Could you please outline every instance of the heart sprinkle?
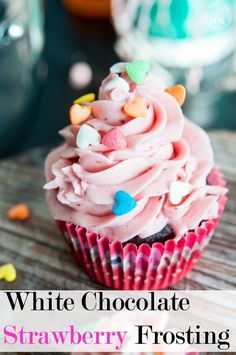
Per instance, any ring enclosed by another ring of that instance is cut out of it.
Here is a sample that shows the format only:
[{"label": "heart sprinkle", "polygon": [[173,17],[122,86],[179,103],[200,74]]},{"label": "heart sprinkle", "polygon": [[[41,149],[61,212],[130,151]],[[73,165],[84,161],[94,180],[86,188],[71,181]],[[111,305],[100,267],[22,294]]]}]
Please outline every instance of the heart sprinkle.
[{"label": "heart sprinkle", "polygon": [[115,64],[111,67],[110,66],[110,71],[111,73],[115,73],[119,74],[125,71],[126,65],[129,63],[127,62],[119,62]]},{"label": "heart sprinkle", "polygon": [[94,146],[100,144],[101,140],[101,137],[99,133],[92,127],[86,124],[83,124],[80,128],[79,132],[78,132],[76,140],[76,144],[80,149],[84,149],[88,147],[89,145],[93,145]]},{"label": "heart sprinkle", "polygon": [[147,105],[145,99],[144,99],[141,97],[137,97],[125,104],[123,108],[125,113],[130,116],[133,117],[146,117],[147,115]]},{"label": "heart sprinkle", "polygon": [[177,85],[173,87],[174,88],[168,87],[166,88],[165,91],[166,92],[173,96],[176,99],[180,106],[182,106],[185,100],[186,96],[186,90],[184,86],[180,85]]},{"label": "heart sprinkle", "polygon": [[127,143],[123,135],[122,131],[119,127],[115,127],[108,131],[104,136],[102,140],[102,143],[108,147],[113,150],[122,150],[126,149]]},{"label": "heart sprinkle", "polygon": [[75,104],[71,106],[70,111],[70,120],[72,125],[79,125],[88,119],[88,118],[91,114],[91,107],[87,106],[82,106],[78,104]]},{"label": "heart sprinkle", "polygon": [[104,90],[106,91],[110,91],[114,89],[118,88],[127,92],[129,92],[129,85],[126,80],[123,79],[118,76],[113,79],[107,82],[104,86]]},{"label": "heart sprinkle", "polygon": [[12,282],[16,280],[16,270],[13,264],[9,263],[0,267],[0,279],[2,279],[6,281],[7,282]]},{"label": "heart sprinkle", "polygon": [[75,102],[72,103],[76,104],[80,104],[86,102],[91,102],[95,100],[95,94],[93,93],[89,93],[87,94],[86,94],[80,97],[73,101]]},{"label": "heart sprinkle", "polygon": [[8,218],[12,220],[18,220],[23,221],[27,220],[30,216],[30,212],[28,207],[27,205],[22,203],[15,206],[10,209],[9,208],[8,214]]},{"label": "heart sprinkle", "polygon": [[137,202],[136,201],[130,194],[123,190],[120,190],[116,192],[114,196],[115,203],[112,209],[113,213],[118,216],[124,215],[132,210],[137,206]]},{"label": "heart sprinkle", "polygon": [[169,198],[170,202],[174,205],[179,205],[177,204],[181,203],[183,197],[187,196],[190,192],[190,185],[184,182],[180,181],[174,181],[170,183],[169,190]]},{"label": "heart sprinkle", "polygon": [[137,60],[127,64],[125,68],[128,75],[131,80],[137,84],[140,84],[144,82],[146,75],[150,68],[150,65],[148,61],[144,60]]}]

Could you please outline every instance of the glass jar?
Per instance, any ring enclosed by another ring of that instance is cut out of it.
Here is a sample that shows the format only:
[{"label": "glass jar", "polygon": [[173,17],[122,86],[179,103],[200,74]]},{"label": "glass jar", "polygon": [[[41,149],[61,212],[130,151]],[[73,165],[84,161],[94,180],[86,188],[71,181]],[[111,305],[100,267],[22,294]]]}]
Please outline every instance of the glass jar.
[{"label": "glass jar", "polygon": [[148,59],[156,72],[168,85],[173,85],[177,82],[185,85],[188,93],[185,110],[193,120],[205,127],[213,127],[216,115],[211,111],[225,87],[225,79],[235,75],[234,61],[236,44],[235,37],[235,0],[150,0],[146,1],[140,0],[113,0],[112,5],[113,22],[118,35],[118,40],[116,44],[116,49],[122,60]]},{"label": "glass jar", "polygon": [[6,156],[7,154],[16,153],[18,144],[23,141],[27,128],[28,123],[30,119],[30,110],[33,106],[38,93],[39,83],[39,68],[40,57],[44,43],[43,28],[43,9],[41,0],[19,0],[15,1],[7,0],[0,0],[0,98],[0,157]]}]

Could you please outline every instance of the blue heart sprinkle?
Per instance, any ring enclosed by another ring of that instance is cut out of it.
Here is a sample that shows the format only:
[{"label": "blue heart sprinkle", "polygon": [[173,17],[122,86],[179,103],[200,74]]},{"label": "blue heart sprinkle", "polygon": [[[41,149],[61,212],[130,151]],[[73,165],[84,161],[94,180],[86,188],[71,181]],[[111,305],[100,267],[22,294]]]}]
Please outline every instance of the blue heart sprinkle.
[{"label": "blue heart sprinkle", "polygon": [[121,190],[120,190],[116,192],[114,196],[115,203],[112,209],[113,213],[118,216],[124,215],[132,210],[137,206],[137,202],[136,201],[130,194],[125,191]]}]

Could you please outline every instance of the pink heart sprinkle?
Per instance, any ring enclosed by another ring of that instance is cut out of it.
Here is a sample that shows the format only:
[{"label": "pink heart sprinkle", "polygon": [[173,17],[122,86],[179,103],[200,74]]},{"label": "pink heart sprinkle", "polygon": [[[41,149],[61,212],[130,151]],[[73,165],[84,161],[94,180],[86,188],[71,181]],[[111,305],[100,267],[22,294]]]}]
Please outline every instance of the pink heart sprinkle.
[{"label": "pink heart sprinkle", "polygon": [[117,128],[113,128],[105,134],[102,140],[102,143],[108,147],[113,150],[123,150],[126,148],[127,144],[127,143],[120,128],[116,127]]}]

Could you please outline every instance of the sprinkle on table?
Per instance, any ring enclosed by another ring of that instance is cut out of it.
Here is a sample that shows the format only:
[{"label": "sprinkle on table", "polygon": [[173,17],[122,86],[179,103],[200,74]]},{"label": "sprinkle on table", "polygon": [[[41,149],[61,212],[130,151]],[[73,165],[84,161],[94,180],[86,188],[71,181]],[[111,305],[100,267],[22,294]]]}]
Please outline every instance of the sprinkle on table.
[{"label": "sprinkle on table", "polygon": [[27,220],[30,216],[30,211],[27,205],[22,203],[16,205],[10,209],[9,208],[8,214],[8,218],[12,220],[18,220],[23,221]]},{"label": "sprinkle on table", "polygon": [[3,280],[7,282],[12,282],[16,280],[16,276],[17,276],[16,270],[13,264],[9,263],[1,266],[0,267],[0,280]]}]

